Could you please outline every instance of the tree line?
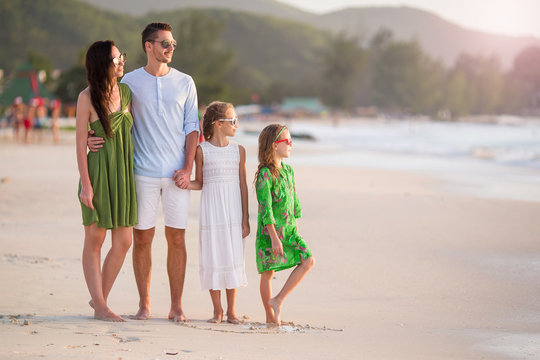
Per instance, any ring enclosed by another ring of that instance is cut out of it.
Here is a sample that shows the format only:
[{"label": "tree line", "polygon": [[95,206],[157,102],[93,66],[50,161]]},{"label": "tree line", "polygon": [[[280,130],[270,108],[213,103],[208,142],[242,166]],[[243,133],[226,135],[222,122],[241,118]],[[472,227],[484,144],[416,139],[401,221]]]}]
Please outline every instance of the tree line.
[{"label": "tree line", "polygon": [[[379,111],[396,114],[421,114],[433,116],[443,113],[455,117],[474,114],[497,114],[540,115],[540,47],[528,47],[518,54],[511,69],[502,69],[499,58],[470,54],[462,54],[451,67],[445,67],[442,62],[427,55],[416,41],[397,41],[391,32],[383,29],[377,33],[364,45],[360,38],[341,33],[336,35],[326,33],[320,46],[306,46],[306,59],[316,59],[309,63],[309,68],[296,76],[264,77],[264,73],[244,66],[235,49],[223,41],[224,31],[228,31],[226,22],[206,11],[183,12],[182,20],[171,21],[179,44],[172,66],[193,76],[198,87],[200,103],[207,103],[215,99],[219,99],[239,104],[252,102],[255,98],[263,104],[280,103],[285,96],[318,96],[324,104],[335,110],[352,111],[360,107],[375,106]],[[79,91],[85,87],[84,50],[80,51],[78,62],[49,85],[64,102],[74,102]],[[31,52],[27,58],[36,66],[51,71],[51,65],[44,56]],[[280,55],[274,61],[276,66],[289,67],[292,60],[277,49]],[[271,47],[270,39],[264,39],[257,46]],[[140,54],[134,63],[145,64],[144,55]],[[258,48],[252,48],[248,50],[257,53]],[[290,46],[300,46],[296,43]]]}]

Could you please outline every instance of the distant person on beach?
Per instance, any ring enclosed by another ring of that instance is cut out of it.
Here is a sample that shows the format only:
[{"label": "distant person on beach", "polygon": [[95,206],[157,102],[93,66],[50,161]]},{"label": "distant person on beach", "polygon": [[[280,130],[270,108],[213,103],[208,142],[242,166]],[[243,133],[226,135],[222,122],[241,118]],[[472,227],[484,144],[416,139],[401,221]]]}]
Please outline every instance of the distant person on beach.
[{"label": "distant person on beach", "polygon": [[190,189],[198,190],[202,189],[199,224],[199,271],[202,290],[209,290],[213,306],[213,317],[207,322],[220,323],[223,318],[223,309],[221,303],[221,291],[225,289],[227,301],[227,322],[238,325],[241,321],[237,316],[235,306],[238,287],[247,285],[247,280],[244,263],[244,239],[250,232],[245,160],[247,155],[244,147],[228,139],[234,136],[238,126],[238,117],[232,104],[217,101],[211,103],[204,112],[203,125],[203,133],[206,141],[201,143],[197,148],[195,157],[196,169],[195,180],[191,182]]},{"label": "distant person on beach", "polygon": [[[134,145],[134,166],[138,204],[139,223],[134,229],[133,266],[139,294],[139,310],[133,318],[143,320],[150,318],[150,285],[152,261],[151,250],[155,229],[158,206],[161,199],[165,221],[165,234],[168,246],[167,265],[171,297],[171,305],[168,319],[175,321],[185,321],[181,300],[184,283],[187,257],[185,243],[185,231],[187,224],[190,193],[188,189],[199,135],[199,123],[197,113],[197,97],[195,84],[190,76],[168,66],[171,61],[177,44],[173,37],[171,25],[162,23],[153,23],[146,26],[142,33],[142,45],[147,57],[147,65],[125,75],[121,82],[129,85],[133,94],[132,111],[134,119],[133,133]],[[97,151],[102,138],[90,137],[88,147],[93,151]]]},{"label": "distant person on beach", "polygon": [[42,140],[42,133],[47,117],[47,109],[45,105],[45,100],[41,97],[34,97],[33,101],[36,105],[36,109],[34,123],[34,134],[36,134],[38,142]]},{"label": "distant person on beach", "polygon": [[35,99],[30,99],[28,106],[24,106],[24,112],[23,125],[25,130],[24,137],[24,142],[27,144],[31,143],[32,131],[34,124],[37,105]]},{"label": "distant person on beach", "polygon": [[18,96],[14,98],[11,110],[10,118],[9,123],[13,128],[14,138],[16,142],[19,137],[19,133],[20,129],[24,126],[23,123],[25,108],[22,97]]},{"label": "distant person on beach", "polygon": [[[297,218],[301,218],[301,207],[296,194],[294,173],[290,165],[284,164],[282,160],[289,157],[292,146],[292,139],[286,126],[275,124],[263,128],[258,140],[258,157],[259,163],[255,178],[255,183],[258,205],[258,213],[256,241],[256,260],[258,271],[261,275],[260,284],[260,291],[263,304],[266,314],[266,322],[280,325],[282,305],[285,299],[300,282],[308,271],[314,266],[315,261],[306,243],[297,231]],[[279,271],[295,267],[282,288],[276,296],[272,297],[271,281],[273,277],[274,271]]]},{"label": "distant person on beach", "polygon": [[53,143],[58,144],[60,140],[59,122],[59,118],[61,110],[61,101],[58,99],[53,99],[55,100],[51,101],[50,107],[51,111],[51,128],[53,136]]},{"label": "distant person on beach", "polygon": [[[133,165],[133,144],[131,132],[133,121],[130,111],[131,91],[127,85],[117,83],[117,79],[123,75],[125,58],[111,40],[94,42],[89,48],[86,55],[86,70],[88,87],[79,94],[76,115],[76,152],[80,178],[79,191],[85,235],[82,259],[84,274],[91,297],[90,305],[93,306],[95,319],[110,321],[124,321],[121,317],[112,312],[107,305],[107,298],[124,261],[125,256],[131,245],[131,227],[137,223],[137,211]],[[88,127],[104,139],[103,148],[98,152],[86,152]],[[106,234],[107,228],[111,230],[112,245],[101,268],[101,250]]]}]

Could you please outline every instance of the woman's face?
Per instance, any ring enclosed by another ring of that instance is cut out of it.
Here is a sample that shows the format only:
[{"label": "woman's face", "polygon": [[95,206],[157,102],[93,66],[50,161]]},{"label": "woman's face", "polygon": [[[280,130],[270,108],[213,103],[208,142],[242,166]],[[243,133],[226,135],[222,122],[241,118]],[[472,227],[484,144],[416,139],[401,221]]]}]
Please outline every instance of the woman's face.
[{"label": "woman's face", "polygon": [[122,77],[124,73],[124,69],[125,59],[119,50],[116,46],[112,46],[111,57],[111,66],[113,66],[114,70],[114,75],[117,77]]}]

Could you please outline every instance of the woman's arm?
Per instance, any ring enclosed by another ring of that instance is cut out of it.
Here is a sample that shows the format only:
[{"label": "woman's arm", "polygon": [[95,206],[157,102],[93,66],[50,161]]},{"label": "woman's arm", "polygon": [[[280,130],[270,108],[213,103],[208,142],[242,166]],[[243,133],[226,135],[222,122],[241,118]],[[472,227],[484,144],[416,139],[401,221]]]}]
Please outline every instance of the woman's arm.
[{"label": "woman's arm", "polygon": [[90,121],[92,105],[91,104],[88,88],[80,93],[77,101],[76,120],[76,154],[81,183],[81,191],[79,195],[81,202],[89,208],[94,209],[92,201],[93,197],[93,190],[90,182],[88,170],[87,155],[88,125]]},{"label": "woman's arm", "polygon": [[244,238],[248,236],[250,232],[249,216],[248,201],[248,191],[246,179],[246,152],[244,146],[239,146],[240,158],[239,169],[240,191],[241,195],[242,211],[242,237]]},{"label": "woman's arm", "polygon": [[200,145],[196,147],[195,160],[195,164],[196,168],[195,175],[195,180],[191,181],[190,180],[190,184],[188,188],[190,190],[201,190],[202,188],[203,180],[203,176],[202,167],[204,162],[204,158],[202,150],[200,146]]}]

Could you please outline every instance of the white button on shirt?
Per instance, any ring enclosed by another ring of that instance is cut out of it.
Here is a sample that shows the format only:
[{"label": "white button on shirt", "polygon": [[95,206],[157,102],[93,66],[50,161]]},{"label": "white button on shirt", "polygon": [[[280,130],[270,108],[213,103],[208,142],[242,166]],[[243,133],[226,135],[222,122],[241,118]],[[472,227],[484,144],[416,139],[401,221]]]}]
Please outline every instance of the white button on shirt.
[{"label": "white button on shirt", "polygon": [[132,94],[132,105],[131,109],[134,120],[134,125],[132,130],[134,147],[134,170],[135,174],[151,177],[172,177],[174,171],[183,168],[185,160],[185,137],[193,131],[199,132],[198,107],[196,88],[193,80],[190,76],[172,68],[166,76],[157,77],[148,73],[142,67],[124,75],[121,82],[126,84],[130,87]]}]

